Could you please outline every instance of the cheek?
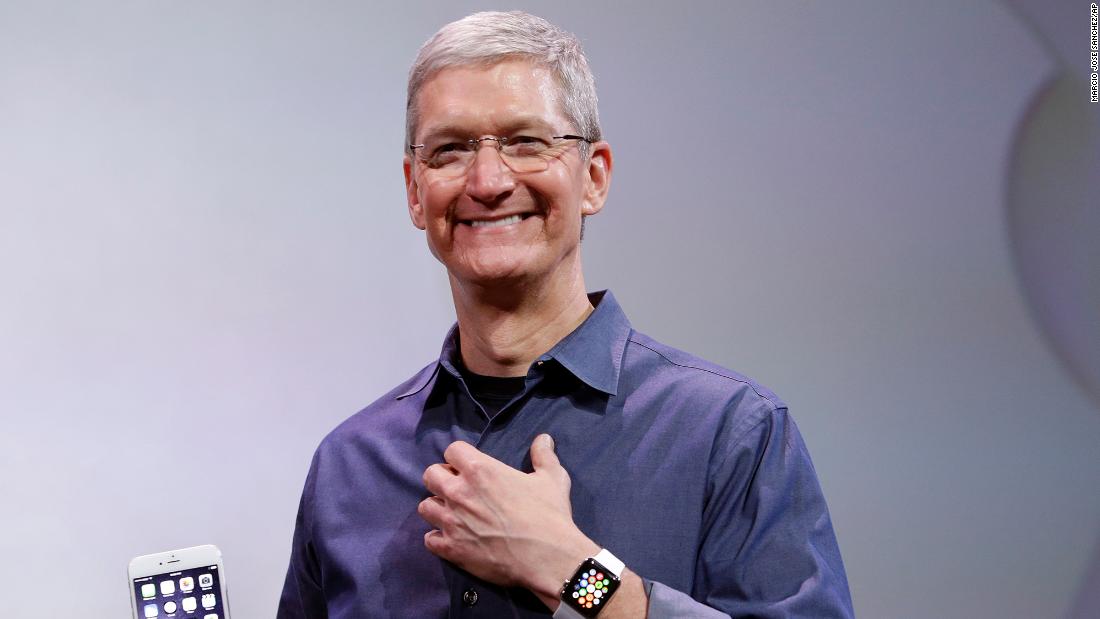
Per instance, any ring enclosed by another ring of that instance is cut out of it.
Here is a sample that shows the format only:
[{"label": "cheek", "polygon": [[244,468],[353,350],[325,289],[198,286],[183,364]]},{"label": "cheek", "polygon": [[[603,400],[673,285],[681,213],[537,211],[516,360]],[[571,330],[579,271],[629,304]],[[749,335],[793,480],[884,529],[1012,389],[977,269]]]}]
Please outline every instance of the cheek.
[{"label": "cheek", "polygon": [[584,189],[582,183],[562,165],[558,169],[553,168],[537,183],[531,182],[530,189],[548,206],[549,216],[557,220],[571,222],[576,218],[578,228],[584,196]]},{"label": "cheek", "polygon": [[461,192],[461,187],[456,187],[454,183],[446,183],[436,182],[422,187],[419,196],[426,223],[429,228],[445,225],[449,211]]}]

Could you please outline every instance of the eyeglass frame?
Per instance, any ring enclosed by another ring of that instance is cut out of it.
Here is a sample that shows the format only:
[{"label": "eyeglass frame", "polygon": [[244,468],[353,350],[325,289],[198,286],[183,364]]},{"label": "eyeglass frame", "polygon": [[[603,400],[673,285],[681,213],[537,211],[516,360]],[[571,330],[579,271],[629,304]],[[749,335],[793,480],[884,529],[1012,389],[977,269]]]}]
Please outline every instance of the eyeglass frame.
[{"label": "eyeglass frame", "polygon": [[[503,148],[508,144],[509,136],[486,136],[478,138],[470,138],[464,142],[474,147],[472,152],[476,155],[461,173],[468,172],[474,161],[482,143],[486,141],[496,142],[496,149],[501,157],[501,161],[515,174],[532,173],[534,172],[518,172],[508,164],[508,159],[503,156]],[[550,137],[554,140],[578,140],[587,144],[592,144],[596,141],[583,136],[571,134],[565,134]],[[425,164],[427,170],[440,169],[429,167],[428,160],[421,156],[416,150],[425,148],[427,144],[408,144],[409,148],[420,162]],[[553,157],[558,158],[560,154]]]}]

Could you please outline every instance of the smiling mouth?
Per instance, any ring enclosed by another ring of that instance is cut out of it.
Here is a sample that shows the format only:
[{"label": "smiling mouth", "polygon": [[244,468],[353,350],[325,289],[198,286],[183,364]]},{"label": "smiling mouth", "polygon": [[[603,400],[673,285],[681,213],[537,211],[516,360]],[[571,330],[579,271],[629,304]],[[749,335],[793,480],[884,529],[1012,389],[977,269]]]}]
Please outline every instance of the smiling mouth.
[{"label": "smiling mouth", "polygon": [[530,216],[529,214],[518,214],[495,220],[461,220],[460,223],[477,228],[482,228],[501,227],[517,223]]}]

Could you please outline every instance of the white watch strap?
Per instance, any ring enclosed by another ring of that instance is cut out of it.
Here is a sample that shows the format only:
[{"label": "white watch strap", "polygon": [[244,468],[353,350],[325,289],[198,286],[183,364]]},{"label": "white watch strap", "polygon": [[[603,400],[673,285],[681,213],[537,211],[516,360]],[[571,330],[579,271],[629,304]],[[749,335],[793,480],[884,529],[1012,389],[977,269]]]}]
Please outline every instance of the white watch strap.
[{"label": "white watch strap", "polygon": [[618,578],[620,578],[625,567],[624,563],[616,557],[608,550],[604,547],[593,559],[605,567]]},{"label": "white watch strap", "polygon": [[557,609],[552,615],[553,619],[586,619],[586,618],[562,600]]}]

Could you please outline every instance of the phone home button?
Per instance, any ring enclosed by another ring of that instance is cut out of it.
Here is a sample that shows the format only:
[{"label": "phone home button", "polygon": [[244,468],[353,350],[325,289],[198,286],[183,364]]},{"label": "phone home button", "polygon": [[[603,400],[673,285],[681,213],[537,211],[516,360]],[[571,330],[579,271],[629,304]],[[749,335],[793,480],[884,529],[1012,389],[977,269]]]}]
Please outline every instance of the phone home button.
[{"label": "phone home button", "polygon": [[478,594],[476,590],[472,588],[466,590],[463,594],[462,598],[465,605],[471,607],[477,604],[478,598]]}]

